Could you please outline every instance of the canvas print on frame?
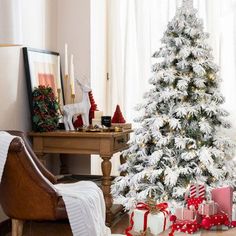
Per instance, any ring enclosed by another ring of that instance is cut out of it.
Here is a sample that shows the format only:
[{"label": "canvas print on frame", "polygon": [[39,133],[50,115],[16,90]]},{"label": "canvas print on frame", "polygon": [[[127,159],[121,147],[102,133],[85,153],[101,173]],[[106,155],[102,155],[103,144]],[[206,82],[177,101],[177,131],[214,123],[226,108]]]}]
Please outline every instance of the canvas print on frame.
[{"label": "canvas print on frame", "polygon": [[[59,96],[60,105],[64,105],[64,100],[63,87],[61,71],[60,64],[60,57],[59,53],[50,51],[43,50],[24,47],[23,50],[25,70],[27,82],[28,92],[30,103],[32,113],[32,92],[36,86],[42,85],[52,87],[54,93],[57,98]],[[60,89],[60,94],[58,94],[58,89]]]}]

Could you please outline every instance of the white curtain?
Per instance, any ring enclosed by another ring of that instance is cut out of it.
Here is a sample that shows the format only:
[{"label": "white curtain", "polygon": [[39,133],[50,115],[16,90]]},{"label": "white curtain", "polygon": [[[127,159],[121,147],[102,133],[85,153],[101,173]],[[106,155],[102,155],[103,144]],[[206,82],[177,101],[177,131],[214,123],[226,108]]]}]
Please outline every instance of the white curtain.
[{"label": "white curtain", "polygon": [[[110,78],[106,83],[106,96],[107,96],[105,109],[108,114],[112,115],[117,104],[119,104],[126,120],[131,123],[135,115],[134,106],[142,100],[143,95],[149,88],[148,80],[151,75],[152,55],[161,45],[160,41],[167,27],[167,23],[173,18],[177,7],[181,6],[182,0],[107,0],[107,27],[108,33],[107,42],[107,65]],[[210,33],[209,43],[212,47],[215,61],[221,68],[220,74],[222,78],[221,89],[226,98],[225,108],[230,112],[232,121],[236,121],[236,91],[236,0],[194,0],[194,7],[199,10],[198,16],[204,20],[205,30]],[[113,162],[116,169],[119,164],[116,157]],[[236,132],[232,132],[231,128],[231,135],[235,137]]]},{"label": "white curtain", "polygon": [[[172,19],[175,13],[177,7],[181,5],[182,0],[108,0],[108,69],[110,76],[108,90],[109,98],[108,96],[107,107],[108,113],[112,114],[115,108],[116,104],[120,104],[125,116],[130,123],[134,116],[133,107],[141,100],[144,92],[148,90],[148,80],[151,75],[151,66],[153,62],[151,58],[152,54],[161,46],[160,40],[167,26],[168,21]],[[236,101],[236,96],[234,91],[236,88],[235,67],[236,49],[235,51],[236,37],[236,29],[235,25],[236,21],[236,0],[194,0],[194,6],[199,12],[199,17],[203,18],[205,26],[205,30],[210,33],[209,43],[212,47],[215,60],[221,67],[221,75],[223,80],[222,89],[227,101],[225,105],[236,119],[236,109],[233,109],[232,102]]]}]

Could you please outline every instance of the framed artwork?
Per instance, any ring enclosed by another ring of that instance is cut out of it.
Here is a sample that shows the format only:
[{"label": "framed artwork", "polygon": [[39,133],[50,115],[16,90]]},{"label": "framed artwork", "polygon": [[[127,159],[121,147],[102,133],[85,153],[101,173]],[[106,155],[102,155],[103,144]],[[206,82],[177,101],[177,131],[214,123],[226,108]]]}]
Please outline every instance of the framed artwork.
[{"label": "framed artwork", "polygon": [[32,92],[36,86],[42,85],[52,87],[53,91],[55,95],[59,99],[60,105],[64,105],[64,97],[63,88],[62,75],[60,65],[60,57],[59,53],[50,51],[43,50],[24,47],[23,50],[24,61],[28,92],[31,109],[32,114]]}]

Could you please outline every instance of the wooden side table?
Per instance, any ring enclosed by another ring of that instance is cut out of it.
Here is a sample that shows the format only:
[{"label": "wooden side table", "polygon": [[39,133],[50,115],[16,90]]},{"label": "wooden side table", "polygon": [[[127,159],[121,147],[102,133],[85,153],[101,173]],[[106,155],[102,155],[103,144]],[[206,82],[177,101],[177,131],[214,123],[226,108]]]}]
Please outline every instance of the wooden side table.
[{"label": "wooden side table", "polygon": [[99,154],[103,160],[101,165],[102,171],[102,189],[104,196],[106,207],[106,221],[109,226],[114,218],[114,212],[112,212],[112,197],[110,193],[111,179],[111,172],[112,164],[110,160],[113,154],[117,152],[121,151],[127,148],[127,143],[130,137],[131,129],[120,132],[81,132],[65,131],[43,132],[42,133],[36,132],[30,132],[28,135],[33,138],[33,149],[36,154],[43,164],[45,161],[46,154],[54,153],[61,154]]}]

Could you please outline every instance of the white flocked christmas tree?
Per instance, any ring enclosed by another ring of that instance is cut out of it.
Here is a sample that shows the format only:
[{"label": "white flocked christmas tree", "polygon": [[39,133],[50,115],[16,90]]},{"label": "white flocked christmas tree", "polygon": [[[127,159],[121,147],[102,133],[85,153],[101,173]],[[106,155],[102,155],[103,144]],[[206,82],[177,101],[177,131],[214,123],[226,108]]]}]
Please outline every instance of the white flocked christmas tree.
[{"label": "white flocked christmas tree", "polygon": [[174,18],[169,23],[162,39],[162,47],[153,56],[158,61],[153,66],[153,76],[149,81],[153,86],[144,96],[144,102],[136,107],[141,115],[134,120],[139,124],[136,129],[127,149],[123,154],[127,161],[119,169],[126,172],[125,176],[117,177],[112,186],[113,197],[123,204],[128,210],[140,201],[145,201],[149,196],[158,201],[182,201],[190,182],[206,184],[208,190],[217,186],[230,185],[235,187],[235,163],[233,159],[234,144],[231,140],[223,135],[224,128],[231,128],[225,118],[228,114],[221,106],[225,101],[219,89],[219,68],[213,61],[211,49],[206,42],[209,35],[203,31],[203,21],[197,17],[197,11],[193,7],[193,0],[183,0],[182,6],[178,9]]}]

